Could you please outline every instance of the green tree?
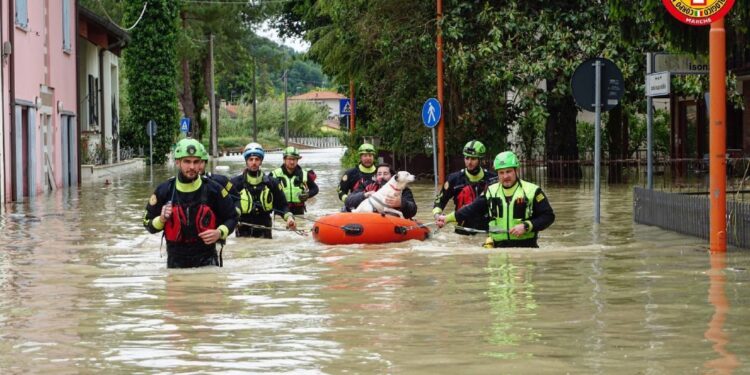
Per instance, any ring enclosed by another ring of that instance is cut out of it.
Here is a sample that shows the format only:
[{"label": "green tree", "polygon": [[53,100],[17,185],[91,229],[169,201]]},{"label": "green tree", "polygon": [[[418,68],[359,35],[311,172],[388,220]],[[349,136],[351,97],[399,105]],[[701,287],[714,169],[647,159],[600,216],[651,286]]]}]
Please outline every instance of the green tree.
[{"label": "green tree", "polygon": [[[154,119],[159,127],[154,140],[154,163],[163,163],[178,132],[178,120],[175,84],[176,80],[175,65],[176,59],[177,3],[171,0],[148,0],[148,6],[136,28],[130,32],[131,42],[128,48],[124,51],[125,67],[125,74],[128,82],[127,95],[130,110],[122,129],[122,141],[128,146],[148,146],[149,142],[144,130],[148,121]],[[143,1],[128,1],[124,8],[124,19],[126,24],[132,24],[137,20],[143,7]]]}]

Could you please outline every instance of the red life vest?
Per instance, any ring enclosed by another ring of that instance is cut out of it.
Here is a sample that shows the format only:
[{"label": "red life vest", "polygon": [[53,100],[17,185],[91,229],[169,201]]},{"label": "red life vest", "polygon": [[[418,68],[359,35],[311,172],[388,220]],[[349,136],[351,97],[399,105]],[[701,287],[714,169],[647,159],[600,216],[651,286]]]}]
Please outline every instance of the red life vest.
[{"label": "red life vest", "polygon": [[475,190],[471,184],[466,184],[459,192],[456,197],[456,211],[462,207],[471,203],[477,196]]},{"label": "red life vest", "polygon": [[172,214],[165,225],[164,231],[166,239],[171,242],[190,243],[197,242],[201,238],[197,236],[204,231],[217,228],[217,219],[215,214],[208,204],[207,195],[207,186],[203,185],[201,188],[201,198],[198,204],[188,205],[178,202],[172,205]]}]

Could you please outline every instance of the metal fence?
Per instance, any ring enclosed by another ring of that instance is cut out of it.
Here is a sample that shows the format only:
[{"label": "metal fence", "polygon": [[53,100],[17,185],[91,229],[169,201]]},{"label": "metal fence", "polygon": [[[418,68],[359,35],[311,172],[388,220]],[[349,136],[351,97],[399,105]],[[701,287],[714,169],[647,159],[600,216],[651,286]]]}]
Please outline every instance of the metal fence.
[{"label": "metal fence", "polygon": [[302,145],[315,148],[336,148],[343,147],[338,137],[289,137],[289,143],[295,144]]},{"label": "metal fence", "polygon": [[[710,212],[708,193],[695,194],[672,193],[635,187],[633,197],[634,211],[634,219],[636,223],[656,226],[681,233],[708,239],[710,222],[709,216]],[[750,248],[750,203],[736,200],[727,199],[726,208],[727,218],[727,243],[742,248]]]}]

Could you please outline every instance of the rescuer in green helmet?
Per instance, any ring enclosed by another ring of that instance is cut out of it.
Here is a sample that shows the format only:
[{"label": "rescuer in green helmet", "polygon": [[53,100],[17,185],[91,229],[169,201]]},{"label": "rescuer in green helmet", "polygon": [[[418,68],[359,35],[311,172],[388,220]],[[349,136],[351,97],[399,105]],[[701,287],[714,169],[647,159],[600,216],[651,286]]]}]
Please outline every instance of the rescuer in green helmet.
[{"label": "rescuer in green helmet", "polygon": [[357,166],[346,171],[342,176],[337,190],[339,198],[342,202],[346,202],[347,196],[352,193],[363,191],[368,185],[376,183],[376,173],[377,169],[375,163],[377,157],[377,153],[374,146],[368,143],[364,143],[358,149],[360,162]]},{"label": "rescuer in green helmet", "polygon": [[290,146],[283,150],[283,164],[272,172],[272,175],[279,181],[289,205],[289,210],[295,215],[303,215],[306,210],[305,202],[319,193],[319,188],[315,182],[316,178],[316,173],[312,170],[302,168],[299,164],[300,154],[297,148]]},{"label": "rescuer in green helmet", "polygon": [[549,227],[555,220],[554,212],[546,196],[540,187],[530,182],[522,180],[518,177],[518,169],[520,164],[516,155],[510,151],[504,151],[497,155],[494,161],[493,166],[498,175],[498,181],[488,187],[486,191],[470,204],[449,215],[439,215],[436,219],[437,226],[442,227],[448,222],[462,222],[468,218],[486,214],[489,218],[488,228],[489,236],[487,244],[497,247],[538,247],[537,240],[539,232]]},{"label": "rescuer in green helmet", "polygon": [[197,140],[187,138],[179,141],[174,150],[174,158],[178,171],[178,175],[159,185],[149,199],[143,221],[144,227],[152,234],[163,230],[167,245],[167,268],[186,268],[213,265],[221,266],[221,258],[216,249],[216,243],[224,240],[237,224],[237,213],[232,199],[221,187],[209,182],[207,178],[200,175],[204,163],[201,159],[204,148]]},{"label": "rescuer in green helmet", "polygon": [[[465,169],[449,174],[434,201],[433,214],[436,217],[442,213],[452,198],[456,211],[472,202],[475,198],[483,193],[490,181],[496,177],[495,173],[481,166],[481,160],[486,154],[486,147],[481,141],[471,140],[464,145],[463,151]],[[488,221],[486,215],[482,215],[475,217],[470,217],[460,224],[465,228],[481,230],[488,230]],[[456,228],[456,234],[472,235],[476,233]]]}]

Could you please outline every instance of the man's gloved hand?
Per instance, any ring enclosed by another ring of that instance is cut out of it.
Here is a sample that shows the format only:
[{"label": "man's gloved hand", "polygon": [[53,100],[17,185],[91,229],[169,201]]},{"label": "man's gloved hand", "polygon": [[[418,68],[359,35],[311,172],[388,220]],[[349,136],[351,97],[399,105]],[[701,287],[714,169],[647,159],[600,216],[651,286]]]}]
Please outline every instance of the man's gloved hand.
[{"label": "man's gloved hand", "polygon": [[435,223],[438,228],[441,228],[445,226],[446,222],[445,220],[446,216],[447,215],[440,214],[436,214]]},{"label": "man's gloved hand", "polygon": [[309,193],[306,191],[299,194],[298,193],[298,197],[300,201],[300,202],[304,203],[309,197]]},{"label": "man's gloved hand", "polygon": [[296,230],[296,223],[293,217],[290,217],[287,221],[287,229],[292,230]]}]

